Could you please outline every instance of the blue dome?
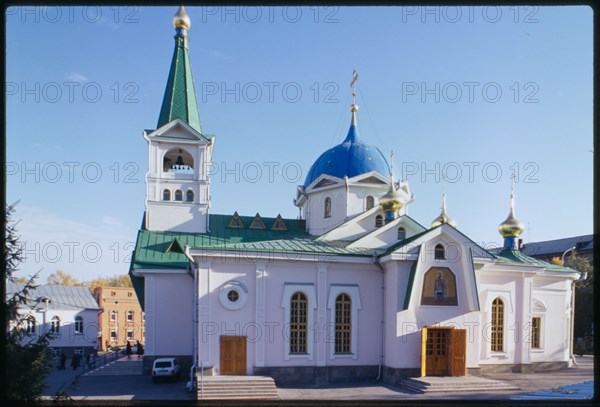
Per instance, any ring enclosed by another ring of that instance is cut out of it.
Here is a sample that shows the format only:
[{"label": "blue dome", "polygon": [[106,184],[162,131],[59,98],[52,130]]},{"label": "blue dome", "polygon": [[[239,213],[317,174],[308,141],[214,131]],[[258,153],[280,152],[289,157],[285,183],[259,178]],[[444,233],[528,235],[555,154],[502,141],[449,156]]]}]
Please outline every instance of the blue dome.
[{"label": "blue dome", "polygon": [[325,174],[340,178],[347,176],[350,178],[355,176],[373,171],[377,172],[385,177],[389,175],[390,171],[390,167],[384,155],[379,148],[374,146],[365,144],[358,136],[356,125],[352,124],[345,140],[340,144],[324,152],[314,163],[311,167],[307,175],[304,185],[306,187],[321,175]]}]

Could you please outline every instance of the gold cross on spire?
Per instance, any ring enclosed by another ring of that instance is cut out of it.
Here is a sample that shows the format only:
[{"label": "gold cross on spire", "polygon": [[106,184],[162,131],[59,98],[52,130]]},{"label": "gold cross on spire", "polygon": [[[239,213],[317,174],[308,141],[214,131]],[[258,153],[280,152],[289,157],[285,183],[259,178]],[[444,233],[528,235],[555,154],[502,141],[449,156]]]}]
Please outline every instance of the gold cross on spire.
[{"label": "gold cross on spire", "polygon": [[350,85],[352,89],[353,104],[356,104],[356,95],[355,91],[356,83],[358,79],[358,74],[355,68],[353,71],[353,80],[352,80]]},{"label": "gold cross on spire", "polygon": [[515,185],[516,174],[514,170],[513,169],[511,177],[511,197],[514,197]]}]

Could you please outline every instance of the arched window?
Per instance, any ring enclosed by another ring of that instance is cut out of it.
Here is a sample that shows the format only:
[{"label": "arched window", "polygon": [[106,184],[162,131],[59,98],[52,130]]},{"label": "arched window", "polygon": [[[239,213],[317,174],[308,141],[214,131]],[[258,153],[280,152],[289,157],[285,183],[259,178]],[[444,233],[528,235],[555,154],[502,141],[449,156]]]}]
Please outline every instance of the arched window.
[{"label": "arched window", "polygon": [[541,349],[541,317],[534,317],[532,318],[531,327],[531,347],[534,349]]},{"label": "arched window", "polygon": [[378,228],[382,226],[383,226],[383,219],[382,215],[377,215],[375,219],[375,227]]},{"label": "arched window", "polygon": [[34,317],[33,316],[29,316],[26,321],[25,327],[26,333],[27,335],[35,334],[36,326],[36,321]]},{"label": "arched window", "polygon": [[403,227],[399,227],[397,230],[397,239],[400,240],[404,240],[406,237],[406,231]]},{"label": "arched window", "polygon": [[194,200],[194,194],[193,190],[188,190],[186,193],[186,202],[193,202]]},{"label": "arched window", "polygon": [[351,353],[351,344],[352,330],[351,317],[352,307],[350,295],[343,293],[336,298],[335,313],[335,353]]},{"label": "arched window", "polygon": [[171,199],[171,191],[167,189],[166,189],[164,190],[163,191],[163,201],[170,201]]},{"label": "arched window", "polygon": [[366,199],[366,210],[372,209],[374,206],[374,197],[372,196],[367,196]]},{"label": "arched window", "polygon": [[74,332],[77,334],[83,334],[84,326],[83,322],[83,318],[79,316],[78,315],[75,319],[75,321]]},{"label": "arched window", "polygon": [[328,197],[325,199],[324,206],[324,218],[328,218],[331,217],[331,199],[332,198]]},{"label": "arched window", "polygon": [[175,201],[183,201],[183,195],[182,191],[178,189],[178,190],[175,191]]},{"label": "arched window", "polygon": [[126,313],[126,318],[127,322],[133,322],[134,320],[134,312],[130,310],[129,309]]},{"label": "arched window", "polygon": [[443,245],[442,244],[438,244],[435,246],[434,253],[434,259],[439,260],[444,260],[445,258],[445,250]]},{"label": "arched window", "polygon": [[297,353],[307,353],[307,329],[308,325],[307,320],[308,303],[306,295],[301,292],[296,292],[291,296],[290,319],[290,354]]},{"label": "arched window", "polygon": [[504,304],[502,300],[498,297],[492,302],[491,317],[491,352],[504,352]]},{"label": "arched window", "polygon": [[163,172],[171,172],[176,174],[181,173],[193,173],[194,161],[193,157],[189,152],[184,149],[178,148],[176,147],[171,149],[164,155],[163,162]]},{"label": "arched window", "polygon": [[51,321],[51,333],[56,334],[60,333],[60,319],[58,316],[54,316]]},{"label": "arched window", "polygon": [[110,313],[110,321],[115,322],[117,322],[117,315],[118,315],[116,310],[111,310]]}]

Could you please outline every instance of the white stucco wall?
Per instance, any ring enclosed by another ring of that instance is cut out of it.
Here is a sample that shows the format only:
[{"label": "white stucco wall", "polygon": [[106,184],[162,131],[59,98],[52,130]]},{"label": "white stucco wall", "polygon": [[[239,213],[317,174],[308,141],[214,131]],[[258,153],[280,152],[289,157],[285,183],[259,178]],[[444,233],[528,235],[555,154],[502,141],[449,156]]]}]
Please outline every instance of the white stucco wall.
[{"label": "white stucco wall", "polygon": [[[236,262],[229,259],[211,262],[210,269],[201,270],[205,275],[200,281],[208,281],[208,289],[200,300],[201,308],[200,346],[203,362],[208,366],[213,366],[215,373],[220,371],[219,335],[238,335],[247,336],[247,372],[252,375],[254,366],[317,366],[340,365],[375,365],[379,363],[381,338],[381,274],[373,264],[331,264],[291,261],[277,261],[252,263],[245,261]],[[309,330],[313,332],[309,355],[289,355],[289,328],[286,324],[286,309],[282,304],[284,292],[290,293],[309,285],[309,311],[312,324]],[[353,304],[361,307],[355,311],[355,323],[352,328],[355,335],[356,354],[351,355],[333,355],[334,332],[331,308],[328,308],[329,297],[339,292],[358,293],[358,298],[352,298]],[[233,281],[241,283],[248,289],[248,300],[242,308],[235,310],[226,309],[221,302],[220,293],[224,286]]]},{"label": "white stucco wall", "polygon": [[145,275],[145,310],[146,344],[145,353],[150,356],[167,356],[192,355],[193,349],[193,313],[194,307],[193,296],[194,288],[193,279],[188,273],[158,273],[152,272]]},{"label": "white stucco wall", "polygon": [[[19,312],[23,315],[32,315],[36,321],[36,330],[35,335],[26,335],[24,339],[25,342],[38,338],[45,333],[50,332],[52,319],[56,316],[60,319],[60,329],[58,334],[54,334],[50,339],[49,344],[50,347],[96,347],[98,343],[97,333],[99,329],[98,318],[98,310],[70,310],[50,309],[46,312],[37,309],[32,312]],[[75,333],[75,318],[80,316],[83,320],[83,333]]]}]

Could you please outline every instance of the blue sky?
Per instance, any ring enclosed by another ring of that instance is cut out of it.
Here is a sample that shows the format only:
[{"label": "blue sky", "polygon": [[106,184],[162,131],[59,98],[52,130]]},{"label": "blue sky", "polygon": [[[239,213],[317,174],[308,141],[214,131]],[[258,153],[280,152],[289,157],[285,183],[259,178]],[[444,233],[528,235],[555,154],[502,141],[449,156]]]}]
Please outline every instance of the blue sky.
[{"label": "blue sky", "polygon": [[[187,7],[192,23],[189,34],[191,58],[204,133],[217,135],[211,184],[212,212],[270,216],[297,217],[293,201],[296,185],[302,183],[311,164],[321,153],[344,139],[350,120],[352,70],[357,69],[360,137],[387,152],[394,150],[396,175],[409,181],[415,200],[409,207],[409,215],[426,226],[439,214],[443,186],[447,192],[448,212],[458,223],[458,228],[477,242],[491,247],[502,242],[496,226],[507,216],[511,172],[517,168],[516,214],[528,226],[522,237],[528,242],[592,233],[592,9],[585,7],[393,7],[317,8]],[[28,256],[20,273],[30,274],[41,269],[42,279],[59,268],[83,279],[126,273],[144,208],[147,147],[141,132],[156,126],[173,49],[172,7],[15,7],[7,11],[7,202],[20,201],[16,213]],[[277,169],[271,178],[269,168]]]}]

